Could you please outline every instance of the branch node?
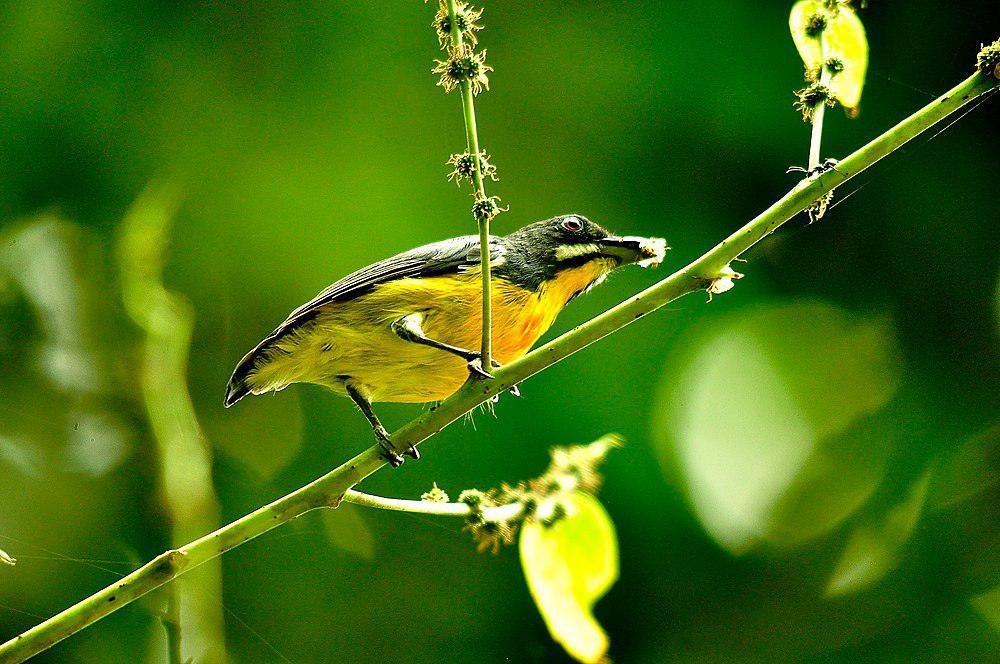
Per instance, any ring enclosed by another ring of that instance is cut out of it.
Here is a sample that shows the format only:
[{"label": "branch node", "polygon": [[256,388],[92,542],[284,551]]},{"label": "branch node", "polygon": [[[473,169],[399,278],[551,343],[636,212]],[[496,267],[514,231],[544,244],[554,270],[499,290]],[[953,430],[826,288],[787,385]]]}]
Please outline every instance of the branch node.
[{"label": "branch node", "polygon": [[709,302],[713,300],[713,296],[727,292],[733,288],[735,284],[734,281],[744,277],[744,274],[737,272],[730,267],[732,266],[728,264],[720,270],[718,276],[712,280],[707,289],[709,296]]},{"label": "branch node", "polygon": [[156,579],[162,581],[170,580],[179,574],[187,565],[187,556],[183,551],[176,549],[171,549],[161,554],[152,560],[148,565],[150,569],[150,575]]},{"label": "branch node", "polygon": [[977,56],[977,67],[979,71],[996,80],[1000,80],[1000,39],[998,39],[988,45],[983,45]]}]

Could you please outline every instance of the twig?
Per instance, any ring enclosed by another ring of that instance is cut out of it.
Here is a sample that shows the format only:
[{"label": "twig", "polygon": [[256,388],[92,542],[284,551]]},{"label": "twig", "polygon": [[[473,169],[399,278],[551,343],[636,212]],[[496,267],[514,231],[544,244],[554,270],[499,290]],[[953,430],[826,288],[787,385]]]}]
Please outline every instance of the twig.
[{"label": "twig", "polygon": [[161,617],[161,622],[164,628],[167,647],[167,664],[183,664],[181,641],[182,637],[179,600],[176,584],[172,584],[167,590],[167,600],[165,610]]},{"label": "twig", "polygon": [[[495,380],[468,383],[438,406],[415,419],[394,434],[395,445],[402,447],[422,442],[490,398],[683,295],[709,288],[727,273],[729,263],[829,191],[850,179],[998,84],[996,80],[978,72],[840,162],[837,168],[803,181],[758,216],[702,256],[660,282],[497,371]],[[167,551],[115,584],[101,590],[0,646],[0,662],[17,664],[55,644],[155,588],[245,542],[314,509],[337,506],[346,491],[387,464],[376,444],[318,479],[245,516],[178,549]]]},{"label": "twig", "polygon": [[[811,136],[807,171],[812,172],[821,162],[821,146],[826,103],[824,102],[817,105],[813,112]],[[831,76],[826,63],[825,49],[822,35],[815,37],[818,42],[820,50],[820,73],[818,81],[820,85],[829,88]]]},{"label": "twig", "polygon": [[[485,215],[477,219],[480,243],[480,255],[482,287],[482,314],[481,355],[482,369],[487,372],[491,372],[492,344],[492,309],[491,294],[490,233],[490,215]],[[473,168],[472,175],[476,201],[487,201],[482,170],[482,154],[479,142],[475,110],[473,84],[465,77],[460,83],[468,152],[472,157]],[[463,38],[457,17],[457,0],[446,0],[450,23],[451,46],[454,53],[461,53],[463,46]]]},{"label": "twig", "polygon": [[[439,516],[466,517],[470,516],[474,511],[468,504],[460,502],[438,502],[389,498],[364,493],[353,490],[347,490],[343,497],[344,501],[363,506],[386,510]],[[523,512],[525,505],[515,502],[494,507],[490,507],[482,510],[482,515],[485,521],[503,522],[518,516]]]}]

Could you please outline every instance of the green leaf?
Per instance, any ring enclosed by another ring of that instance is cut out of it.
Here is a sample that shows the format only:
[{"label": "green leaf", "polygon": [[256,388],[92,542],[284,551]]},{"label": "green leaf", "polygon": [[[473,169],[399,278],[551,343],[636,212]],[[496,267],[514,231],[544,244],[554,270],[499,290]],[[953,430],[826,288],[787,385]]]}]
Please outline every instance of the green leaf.
[{"label": "green leaf", "polygon": [[709,331],[691,330],[686,347],[676,348],[664,373],[660,395],[664,405],[654,411],[654,435],[662,464],[678,475],[693,509],[711,536],[730,552],[741,554],[763,543],[786,547],[827,532],[857,509],[878,486],[896,432],[878,413],[894,394],[901,378],[897,346],[892,329],[885,319],[860,317],[816,301],[742,310],[713,320]]},{"label": "green leaf", "polygon": [[1000,585],[999,585],[986,592],[971,598],[970,602],[977,612],[1000,634]]},{"label": "green leaf", "polygon": [[1000,424],[964,442],[956,449],[942,456],[936,463],[930,489],[929,503],[933,509],[947,509],[982,493],[1000,481],[996,471],[1000,466]]},{"label": "green leaf", "polygon": [[365,518],[361,514],[362,510],[356,506],[343,502],[336,510],[322,510],[322,519],[327,538],[330,544],[346,552],[365,560],[371,560],[375,554],[375,537]]},{"label": "green leaf", "polygon": [[915,482],[902,502],[888,510],[881,518],[863,523],[851,533],[826,587],[826,596],[842,596],[859,591],[879,581],[897,565],[902,548],[911,536],[923,510],[931,475],[928,470]]},{"label": "green leaf", "polygon": [[[788,21],[793,40],[807,70],[816,72],[831,57],[837,57],[844,65],[844,70],[831,76],[828,84],[834,97],[850,112],[858,108],[868,63],[868,46],[864,27],[852,7],[839,2],[834,10],[825,9],[829,2],[813,0],[800,0],[793,7]],[[816,36],[810,35],[807,30],[810,19],[817,15],[825,16],[827,21],[826,28]]]},{"label": "green leaf", "polygon": [[618,577],[618,554],[617,541],[612,521],[600,503],[589,495],[579,493],[574,495],[567,506],[568,516],[548,528],[534,521],[523,525],[519,543],[521,562],[529,589],[552,636],[572,656],[580,662],[595,663],[605,658],[609,644],[608,636],[593,616],[592,609],[597,600],[605,594]]}]

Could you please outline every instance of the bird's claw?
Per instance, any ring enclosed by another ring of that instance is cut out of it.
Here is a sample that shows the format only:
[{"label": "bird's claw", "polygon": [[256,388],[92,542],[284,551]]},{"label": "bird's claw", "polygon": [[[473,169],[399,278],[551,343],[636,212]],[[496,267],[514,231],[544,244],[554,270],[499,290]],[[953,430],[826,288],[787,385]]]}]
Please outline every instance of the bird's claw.
[{"label": "bird's claw", "polygon": [[[398,454],[391,442],[388,432],[383,428],[374,430],[379,445],[382,449],[381,457],[389,463],[391,467],[397,468],[403,464],[404,460],[403,455]],[[411,444],[409,451],[407,450],[406,455],[410,456],[415,459],[419,459],[419,454]]]},{"label": "bird's claw", "polygon": [[[484,369],[481,356],[478,354],[470,360],[467,365],[469,372],[475,377],[482,379],[493,379],[494,375],[485,369]],[[491,368],[501,368],[500,364],[491,358]]]},{"label": "bird's claw", "polygon": [[393,468],[399,468],[404,462],[403,456],[392,451],[385,446],[382,446],[383,452],[380,456]]},{"label": "bird's claw", "polygon": [[521,394],[517,385],[512,385],[508,390],[508,391],[512,396],[517,397],[521,397]]}]

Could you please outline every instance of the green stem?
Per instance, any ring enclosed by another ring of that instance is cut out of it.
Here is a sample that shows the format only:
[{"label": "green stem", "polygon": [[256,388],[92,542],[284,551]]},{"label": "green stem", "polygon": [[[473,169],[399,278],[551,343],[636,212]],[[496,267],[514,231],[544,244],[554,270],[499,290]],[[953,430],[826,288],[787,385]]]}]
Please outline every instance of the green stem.
[{"label": "green stem", "polygon": [[819,165],[821,158],[820,156],[824,118],[826,106],[825,102],[817,106],[814,110],[808,162],[808,169],[810,171]]},{"label": "green stem", "polygon": [[[826,103],[824,99],[814,110],[807,170],[812,170],[818,166],[821,160],[821,146]],[[820,48],[820,69],[819,84],[829,87],[831,76],[825,63],[825,54],[822,36],[817,36]]]},{"label": "green stem", "polygon": [[[451,397],[401,428],[392,438],[399,449],[424,441],[488,399],[685,294],[704,290],[720,277],[727,265],[827,192],[849,180],[997,84],[979,72],[840,162],[836,169],[803,181],[770,207],[705,254],[658,283],[497,371],[495,380],[467,383]],[[0,662],[16,664],[42,651],[159,586],[241,544],[316,508],[337,506],[347,490],[385,465],[377,444],[309,484],[225,526],[175,550],[167,551],[132,573],[0,646]]]},{"label": "green stem", "polygon": [[[481,251],[482,309],[481,354],[482,368],[487,372],[491,371],[492,344],[492,318],[491,273],[489,241],[490,235],[490,219],[486,217],[478,221],[478,227]],[[486,195],[480,160],[481,150],[479,143],[472,85],[468,80],[461,80],[461,94],[468,150],[473,160],[473,183],[476,190],[476,200],[486,200]],[[463,38],[457,22],[457,0],[447,0],[453,51],[459,52],[463,44]]]},{"label": "green stem", "polygon": [[[440,516],[467,517],[473,513],[472,507],[464,503],[447,502],[445,503],[419,500],[411,500],[390,498],[372,495],[348,489],[343,496],[343,501],[367,507],[393,511]],[[483,520],[500,522],[509,520],[521,514],[524,506],[520,503],[511,503],[482,509]]]},{"label": "green stem", "polygon": [[176,584],[167,588],[167,604],[161,619],[164,628],[167,647],[167,664],[183,664],[181,643],[182,639],[179,599]]}]

